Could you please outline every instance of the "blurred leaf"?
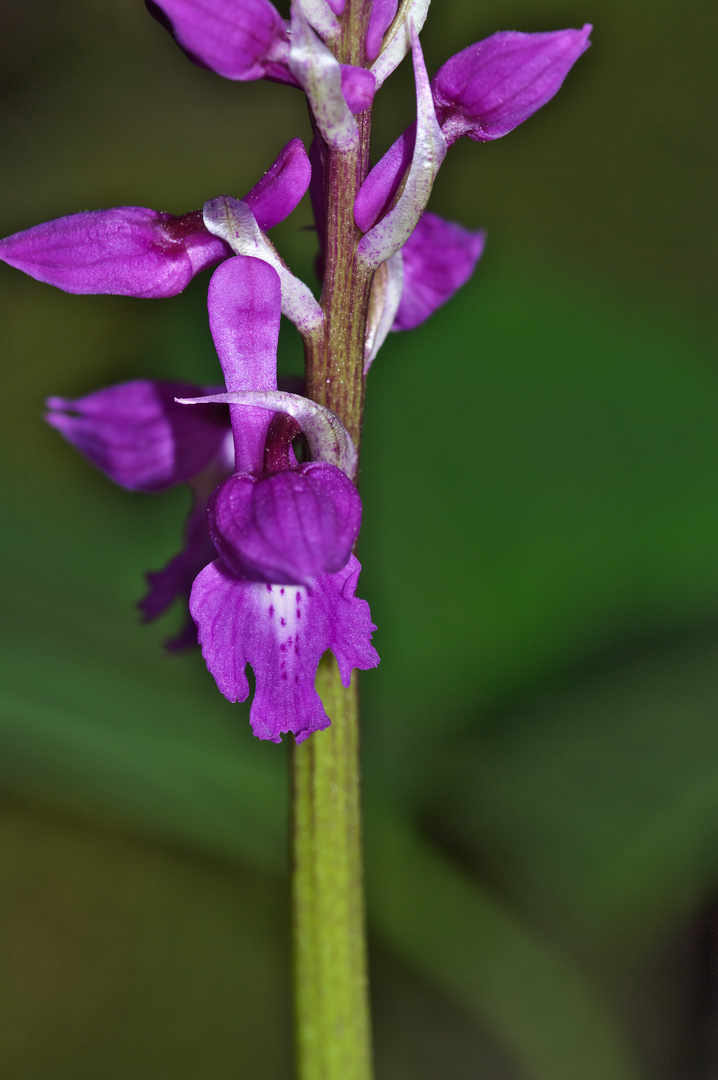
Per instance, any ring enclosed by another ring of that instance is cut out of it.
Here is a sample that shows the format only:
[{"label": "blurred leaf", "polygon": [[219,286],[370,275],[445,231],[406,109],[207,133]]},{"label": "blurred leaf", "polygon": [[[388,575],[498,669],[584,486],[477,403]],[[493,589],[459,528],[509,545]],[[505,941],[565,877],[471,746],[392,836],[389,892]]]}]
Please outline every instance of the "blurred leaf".
[{"label": "blurred leaf", "polygon": [[541,283],[511,263],[484,271],[425,327],[392,337],[372,369],[367,396],[362,483],[365,511],[360,552],[371,594],[382,666],[364,680],[371,762],[417,788],[423,781],[412,749],[423,742],[430,770],[432,740],[444,738],[478,713],[529,689],[535,681],[574,663],[614,636],[690,622],[718,608],[718,429],[714,420],[718,381],[711,359],[711,339],[700,326],[637,309],[547,274]]},{"label": "blurred leaf", "polygon": [[434,789],[432,803],[442,823],[469,861],[526,911],[538,911],[555,932],[600,945],[619,932],[633,950],[649,944],[666,925],[688,917],[706,899],[718,879],[718,640],[714,629],[700,637],[644,649],[635,658],[602,665],[565,688],[548,691],[535,702],[498,714],[492,722],[448,750],[443,783]]},{"label": "blurred leaf", "polygon": [[[283,866],[287,792],[286,755],[281,749],[258,742],[250,733],[246,708],[229,705],[217,692],[199,657],[162,656],[157,629],[138,627],[124,590],[113,596],[127,557],[124,506],[105,502],[100,491],[97,505],[81,515],[70,497],[63,507],[52,494],[38,501],[35,487],[29,494],[6,489],[5,504],[13,506],[12,535],[24,541],[12,551],[14,572],[3,576],[2,677],[0,684],[0,780],[4,789],[48,803],[74,807],[129,822],[143,831],[276,869]],[[135,540],[131,550],[134,558],[143,546]],[[97,561],[86,556],[102,552]]]},{"label": "blurred leaf", "polygon": [[636,1080],[637,1074],[603,1005],[579,970],[526,927],[499,902],[417,839],[387,806],[379,813],[367,815],[369,911],[375,927],[413,966],[490,1025],[519,1060],[528,1078],[539,1080]]}]

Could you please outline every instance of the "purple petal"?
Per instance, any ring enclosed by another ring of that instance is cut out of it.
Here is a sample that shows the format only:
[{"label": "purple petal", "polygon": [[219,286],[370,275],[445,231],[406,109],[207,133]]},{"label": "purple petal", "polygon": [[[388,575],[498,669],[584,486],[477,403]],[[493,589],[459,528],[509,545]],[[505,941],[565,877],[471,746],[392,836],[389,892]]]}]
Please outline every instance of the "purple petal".
[{"label": "purple petal", "polygon": [[345,0],[327,0],[330,7],[336,15],[340,15],[343,13],[345,5]]},{"label": "purple petal", "polygon": [[389,149],[372,169],[364,181],[355,199],[353,211],[356,224],[361,231],[366,233],[387,212],[404,176],[410,167],[414,150],[416,131],[416,121],[414,121]]},{"label": "purple petal", "polygon": [[499,32],[467,48],[453,57],[439,69],[431,83],[438,116],[444,134],[450,144],[464,134],[477,141],[487,141],[503,136],[532,115],[555,95],[573,64],[590,45],[588,39],[592,26],[587,23],[582,30],[567,30],[544,33]]},{"label": "purple petal", "polygon": [[423,214],[412,235],[402,249],[404,280],[400,303],[392,326],[392,330],[408,330],[420,324],[451,297],[471,276],[482,253],[486,235],[483,230],[471,231],[429,212]]},{"label": "purple petal", "polygon": [[[138,604],[144,621],[153,621],[166,611],[178,598],[188,601],[194,579],[209,562],[216,558],[216,552],[209,533],[207,523],[206,500],[196,493],[192,509],[187,520],[182,550],[168,562],[162,570],[146,573],[148,592]],[[165,643],[167,648],[173,651],[197,645],[197,629],[191,617],[187,612],[187,621],[178,635]]]},{"label": "purple petal", "polygon": [[247,474],[232,476],[214,492],[209,504],[209,528],[219,555],[238,577],[277,584],[307,584],[319,574],[336,572],[345,566],[357,537],[361,521],[361,500],[352,482],[335,466],[312,462],[259,479]]},{"label": "purple petal", "polygon": [[285,24],[269,0],[145,0],[150,13],[167,28],[188,57],[195,63],[232,80],[253,80],[276,74],[274,68],[283,61],[287,52],[287,34]]},{"label": "purple petal", "polygon": [[352,668],[366,670],[376,666],[380,660],[370,642],[373,629],[368,604],[354,596],[361,565],[352,555],[341,572],[318,576],[310,586],[285,586],[237,580],[220,560],[208,565],[195,580],[189,606],[198,627],[203,656],[222,693],[232,702],[245,700],[250,692],[245,670],[248,662],[255,672],[256,690],[250,713],[253,731],[258,737],[280,743],[282,733],[293,732],[298,742],[330,724],[314,686],[317,664],[327,648],[332,650],[338,662],[343,684],[349,686]]},{"label": "purple petal", "polygon": [[118,484],[131,490],[157,491],[187,480],[199,472],[218,452],[229,431],[228,414],[222,405],[202,405],[195,409],[187,409],[176,403],[175,398],[200,389],[192,384],[138,380],[100,390],[78,399],[49,398],[47,422],[54,427],[95,465]]},{"label": "purple petal", "polygon": [[371,62],[377,57],[381,49],[383,37],[395,17],[398,6],[398,0],[374,0],[372,6],[366,38],[366,47],[367,59]]},{"label": "purple petal", "polygon": [[[268,264],[258,259],[238,255],[222,263],[210,279],[208,295],[210,329],[229,391],[276,389],[277,348],[281,308],[281,289],[278,275]],[[261,472],[267,431],[273,414],[262,408],[230,406],[234,437],[237,472]]]},{"label": "purple petal", "polygon": [[120,207],[111,209],[81,212],[38,225],[0,241],[0,259],[39,280],[76,294],[99,293],[154,298],[173,296],[182,291],[195,274],[229,256],[230,248],[205,228],[199,210],[180,217],[140,207]]},{"label": "purple petal", "polygon": [[341,64],[341,87],[342,93],[350,110],[354,114],[360,113],[371,107],[377,86],[375,78],[369,70],[355,66]]},{"label": "purple petal", "polygon": [[245,197],[243,201],[248,204],[260,228],[265,231],[271,228],[286,218],[296,207],[309,186],[312,171],[310,162],[302,142],[299,138],[294,138],[284,147],[271,167]]}]

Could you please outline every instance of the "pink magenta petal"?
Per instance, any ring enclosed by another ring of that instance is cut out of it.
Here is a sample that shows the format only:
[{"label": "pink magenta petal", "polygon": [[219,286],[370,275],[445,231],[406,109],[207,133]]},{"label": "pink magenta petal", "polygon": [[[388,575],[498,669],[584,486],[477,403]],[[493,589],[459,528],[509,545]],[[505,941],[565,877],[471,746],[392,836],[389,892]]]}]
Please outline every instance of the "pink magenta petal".
[{"label": "pink magenta petal", "polygon": [[0,241],[0,259],[39,280],[76,294],[103,293],[151,298],[173,296],[182,291],[195,274],[227,257],[232,249],[205,229],[200,211],[180,217],[140,207],[120,207],[111,209],[81,212],[38,225]]},{"label": "pink magenta petal", "polygon": [[[279,277],[273,268],[259,259],[238,255],[222,263],[211,278],[208,293],[208,306],[211,332],[229,391],[276,389],[277,348],[281,310],[281,290]],[[233,405],[230,409],[235,445],[236,471],[241,472],[261,472],[267,431],[273,414],[265,409]],[[187,406],[189,412],[197,406]]]},{"label": "pink magenta petal", "polygon": [[78,399],[48,398],[47,422],[55,428],[96,466],[118,484],[131,490],[158,491],[188,480],[199,472],[218,452],[229,431],[228,412],[220,405],[202,405],[191,410],[176,403],[175,398],[200,388],[188,383],[136,380],[100,390]]},{"label": "pink magenta petal", "polygon": [[309,186],[312,171],[310,161],[300,138],[294,138],[284,147],[271,167],[245,197],[243,201],[249,205],[260,228],[265,231],[271,228],[286,218],[296,207]]},{"label": "pink magenta petal", "polygon": [[410,168],[414,151],[416,132],[415,120],[389,149],[372,169],[364,181],[356,197],[353,210],[357,227],[363,232],[367,232],[388,210],[392,200],[399,188],[401,181]]},{"label": "pink magenta petal", "polygon": [[148,10],[167,28],[188,57],[196,63],[232,80],[255,80],[274,73],[272,61],[279,61],[287,50],[285,23],[269,0],[146,0]]},{"label": "pink magenta petal", "polygon": [[471,276],[483,251],[486,233],[482,230],[472,231],[431,213],[424,213],[411,236],[401,251],[403,262],[404,280],[400,303],[392,326],[392,330],[407,330],[418,326],[451,297]]},{"label": "pink magenta petal", "polygon": [[444,64],[431,82],[438,118],[447,141],[451,143],[464,134],[477,141],[487,141],[503,136],[528,118],[555,95],[575,61],[590,46],[589,37],[592,27],[588,23],[580,30],[567,30],[544,33],[499,32],[463,50]]},{"label": "pink magenta petal", "polygon": [[368,604],[354,595],[361,566],[353,555],[339,573],[320,575],[310,587],[276,585],[239,580],[219,560],[206,567],[194,582],[189,606],[197,625],[204,658],[220,690],[230,702],[247,700],[249,689],[245,668],[250,663],[256,679],[256,690],[249,715],[255,736],[280,743],[282,733],[293,732],[298,742],[330,724],[314,685],[317,664],[325,651],[331,648],[337,660],[344,686],[349,686],[352,668],[366,670],[376,666],[380,659],[370,642],[373,629]]},{"label": "pink magenta petal", "polygon": [[381,49],[383,37],[395,17],[398,6],[398,0],[373,0],[366,40],[367,59],[371,62],[377,57]]},{"label": "pink magenta petal", "polygon": [[376,81],[371,72],[366,69],[350,65],[341,65],[341,85],[342,93],[350,110],[354,114],[360,113],[371,107],[376,89]]},{"label": "pink magenta petal", "polygon": [[248,474],[237,474],[227,479],[214,493],[209,504],[209,528],[219,555],[237,576],[272,583],[307,584],[320,574],[336,572],[345,566],[357,537],[361,521],[361,500],[352,482],[335,466],[319,463],[306,464],[258,479]]}]

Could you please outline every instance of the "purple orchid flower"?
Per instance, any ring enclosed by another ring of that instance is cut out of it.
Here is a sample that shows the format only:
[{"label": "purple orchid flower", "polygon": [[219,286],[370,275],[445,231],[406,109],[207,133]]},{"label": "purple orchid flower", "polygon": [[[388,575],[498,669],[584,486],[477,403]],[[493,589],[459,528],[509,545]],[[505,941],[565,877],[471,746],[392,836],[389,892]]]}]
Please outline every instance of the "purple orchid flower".
[{"label": "purple orchid flower", "polygon": [[[464,134],[477,141],[488,141],[505,135],[527,119],[558,92],[568,72],[580,55],[588,49],[591,26],[587,23],[582,29],[529,34],[510,31],[497,33],[469,47],[453,57],[440,68],[431,83],[436,116],[448,146]],[[354,216],[358,227],[366,233],[387,215],[414,158],[417,126],[414,121],[373,168],[361,187],[354,205]]]},{"label": "purple orchid flower", "polygon": [[[56,286],[70,293],[104,293],[150,298],[164,298],[180,293],[196,274],[232,255],[231,247],[206,229],[201,210],[178,216],[139,207],[121,207],[107,210],[86,211],[41,224],[0,241],[0,259],[39,280]],[[311,177],[311,166],[301,140],[295,137],[284,147],[271,167],[244,198],[262,231],[271,228],[292,212],[306,191]]]},{"label": "purple orchid flower", "polygon": [[117,484],[131,491],[158,492],[193,478],[220,454],[229,430],[227,407],[208,405],[190,415],[176,402],[176,398],[201,393],[200,389],[189,383],[136,380],[97,391],[77,399],[51,397],[47,399],[48,413],[45,419],[94,464]]},{"label": "purple orchid flower", "polygon": [[[256,690],[249,717],[257,737],[279,742],[283,732],[293,732],[298,742],[330,724],[313,684],[318,661],[328,648],[336,655],[344,685],[349,685],[352,668],[368,669],[379,662],[370,641],[373,627],[366,602],[354,596],[360,567],[351,550],[360,525],[360,498],[349,478],[332,461],[297,465],[290,444],[298,429],[270,403],[281,403],[301,416],[317,415],[329,434],[324,437],[307,419],[302,425],[311,447],[326,443],[328,458],[339,461],[355,460],[340,443],[351,444],[335,416],[306,400],[276,391],[276,354],[281,306],[281,285],[276,271],[264,261],[240,255],[222,264],[211,278],[208,301],[210,325],[228,390],[219,400],[229,401],[237,472],[217,490],[210,504],[210,528],[221,558],[207,566],[194,581],[190,603],[204,657],[222,693],[231,701],[244,701],[250,692],[244,668],[248,662],[255,672]],[[266,402],[264,408],[245,403],[253,400]]]},{"label": "purple orchid flower", "polygon": [[[159,492],[186,481],[192,490],[193,504],[187,521],[182,549],[161,571],[147,573],[148,593],[139,603],[145,621],[155,620],[178,599],[188,601],[193,579],[216,554],[207,525],[207,501],[214,488],[232,472],[233,464],[228,407],[211,403],[191,411],[177,404],[176,397],[203,394],[202,388],[189,383],[136,380],[97,391],[78,399],[49,397],[46,421],[114,482],[130,491]],[[197,644],[197,631],[189,615],[178,637],[168,639],[166,646],[174,650]]]},{"label": "purple orchid flower", "polygon": [[[482,253],[486,235],[425,212],[432,186],[449,146],[464,134],[478,142],[499,138],[524,121],[555,94],[576,59],[589,47],[590,27],[539,34],[499,32],[452,57],[429,82],[418,36],[431,0],[367,0],[364,68],[340,63],[337,58],[346,0],[292,0],[290,23],[281,18],[270,0],[147,0],[147,6],[194,62],[232,80],[271,79],[300,87],[307,97],[314,128],[311,165],[300,139],[293,139],[243,200],[222,194],[182,217],[134,206],[77,213],[0,240],[0,259],[68,292],[160,297],[175,295],[201,270],[221,263],[209,283],[209,322],[227,389],[208,393],[191,384],[133,381],[75,399],[49,398],[48,422],[114,481],[130,490],[150,492],[187,482],[195,493],[182,550],[161,570],[147,575],[149,591],[139,605],[146,619],[156,618],[179,596],[188,597],[192,619],[171,646],[200,642],[208,668],[230,702],[247,699],[246,664],[255,669],[256,691],[249,716],[256,735],[276,741],[290,731],[298,742],[330,724],[313,684],[318,662],[328,648],[336,655],[345,687],[353,670],[377,665],[368,604],[355,596],[360,567],[353,553],[363,511],[355,484],[357,451],[338,417],[312,400],[277,390],[276,358],[280,313],[287,316],[312,348],[330,331],[326,309],[286,265],[264,233],[290,214],[310,185],[323,258],[326,222],[323,217],[332,160],[360,146],[358,114],[371,106],[375,92],[411,48],[418,117],[371,170],[352,203],[354,219],[362,234],[352,255],[371,284],[364,345],[365,374],[390,330],[410,330],[425,320],[469,279]],[[301,433],[311,458],[300,462],[293,446]]]},{"label": "purple orchid flower", "polygon": [[589,47],[590,23],[579,30],[567,30],[545,33],[498,32],[455,55],[440,68],[431,83],[439,122],[449,145],[464,134],[477,141],[493,140],[506,134],[531,116],[557,93],[573,64]]}]

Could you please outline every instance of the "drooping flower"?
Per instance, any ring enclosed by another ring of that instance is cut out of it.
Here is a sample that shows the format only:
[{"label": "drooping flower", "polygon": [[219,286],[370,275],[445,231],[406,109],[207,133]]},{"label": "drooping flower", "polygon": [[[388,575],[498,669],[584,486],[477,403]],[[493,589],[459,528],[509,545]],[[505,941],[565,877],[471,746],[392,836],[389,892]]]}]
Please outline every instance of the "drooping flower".
[{"label": "drooping flower", "polygon": [[[303,426],[311,448],[326,443],[328,459],[343,461],[348,457],[338,443],[351,444],[337,418],[311,403],[276,391],[276,353],[281,305],[281,286],[276,270],[258,259],[238,256],[222,264],[211,278],[209,296],[210,325],[229,392],[203,399],[229,401],[237,471],[214,495],[210,505],[210,528],[221,557],[201,571],[192,588],[190,609],[197,624],[203,656],[222,693],[231,701],[244,701],[250,692],[244,668],[248,662],[255,672],[256,690],[250,713],[253,730],[260,737],[280,742],[282,733],[293,732],[298,742],[330,724],[313,684],[319,659],[328,648],[336,655],[344,685],[349,685],[352,667],[368,669],[379,662],[370,641],[373,628],[367,603],[354,595],[360,567],[351,550],[359,528],[361,504],[351,480],[331,461],[296,464],[290,438],[299,429],[282,418],[282,405],[299,417],[314,414],[327,435],[312,432],[310,419]],[[266,402],[263,408],[247,403],[254,400]]]},{"label": "drooping flower", "polygon": [[131,491],[156,492],[189,480],[203,470],[220,452],[229,430],[227,409],[219,405],[206,405],[192,413],[177,404],[176,399],[202,393],[194,384],[166,381],[134,380],[96,391],[77,399],[48,397],[46,420],[94,464],[117,484]]},{"label": "drooping flower", "polygon": [[[201,209],[179,216],[140,207],[120,207],[106,210],[85,211],[35,226],[0,241],[0,259],[39,280],[56,286],[70,293],[106,293],[148,298],[165,298],[181,292],[196,274],[230,256],[232,248],[206,228]],[[292,212],[306,191],[311,177],[311,167],[301,139],[292,139],[283,149],[271,167],[244,198],[262,231],[271,228]]]},{"label": "drooping flower", "polygon": [[[136,380],[93,392],[79,399],[49,398],[46,420],[116,484],[135,492],[159,492],[186,481],[193,492],[193,504],[188,517],[182,548],[162,570],[147,573],[148,592],[138,604],[146,621],[160,617],[178,598],[188,602],[193,579],[216,554],[207,525],[207,500],[216,486],[232,472],[233,462],[228,407],[211,403],[191,411],[177,404],[176,397],[203,394],[203,388],[188,383]],[[167,641],[168,648],[182,648],[198,643],[194,621],[188,616],[179,635]]]}]

